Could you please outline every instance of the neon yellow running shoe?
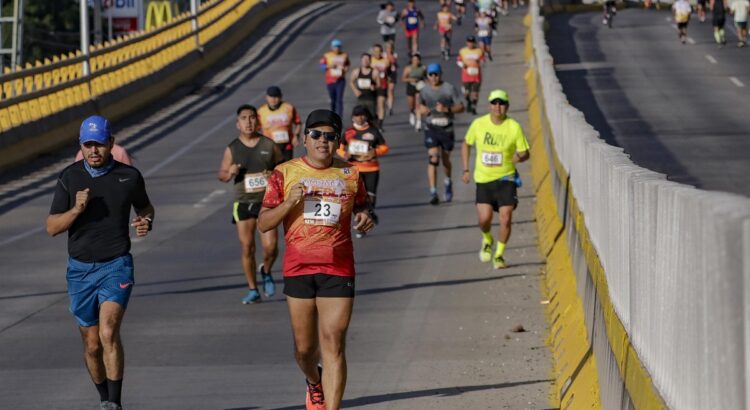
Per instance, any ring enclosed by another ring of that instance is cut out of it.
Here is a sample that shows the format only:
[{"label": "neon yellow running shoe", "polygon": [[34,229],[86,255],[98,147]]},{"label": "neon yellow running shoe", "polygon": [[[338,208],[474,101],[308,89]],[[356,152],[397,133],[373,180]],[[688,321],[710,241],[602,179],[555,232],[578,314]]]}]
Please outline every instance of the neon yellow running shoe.
[{"label": "neon yellow running shoe", "polygon": [[502,256],[495,256],[492,261],[494,269],[502,269],[506,268],[506,265],[504,260]]},{"label": "neon yellow running shoe", "polygon": [[492,250],[493,242],[489,242],[489,243],[483,240],[482,239],[482,243],[481,248],[479,252],[479,258],[481,262],[485,263],[489,262],[492,258]]}]

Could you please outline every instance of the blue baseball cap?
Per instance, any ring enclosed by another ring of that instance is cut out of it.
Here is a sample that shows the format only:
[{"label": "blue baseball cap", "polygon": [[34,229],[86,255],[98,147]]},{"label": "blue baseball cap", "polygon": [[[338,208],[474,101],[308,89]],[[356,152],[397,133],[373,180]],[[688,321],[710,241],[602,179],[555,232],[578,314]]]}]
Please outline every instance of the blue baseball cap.
[{"label": "blue baseball cap", "polygon": [[428,65],[427,69],[427,73],[430,74],[435,73],[440,74],[442,73],[442,69],[439,63],[432,63]]},{"label": "blue baseball cap", "polygon": [[341,40],[337,39],[335,39],[331,41],[331,46],[334,47],[339,48],[343,45],[342,44]]},{"label": "blue baseball cap", "polygon": [[96,115],[86,118],[81,124],[79,136],[79,142],[82,144],[92,141],[102,144],[107,144],[111,137],[111,130],[110,123],[106,118]]}]

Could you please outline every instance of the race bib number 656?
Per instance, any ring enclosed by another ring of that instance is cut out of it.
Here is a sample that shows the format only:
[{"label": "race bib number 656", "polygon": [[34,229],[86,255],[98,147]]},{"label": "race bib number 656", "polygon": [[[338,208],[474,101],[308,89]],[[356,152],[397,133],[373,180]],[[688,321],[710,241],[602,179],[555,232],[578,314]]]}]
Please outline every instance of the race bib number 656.
[{"label": "race bib number 656", "polygon": [[332,198],[317,196],[305,197],[303,214],[304,222],[307,224],[327,226],[336,226],[339,222],[341,211],[341,204],[337,198]]},{"label": "race bib number 656", "polygon": [[266,176],[262,173],[257,173],[253,174],[246,174],[244,178],[245,193],[254,193],[261,192],[265,190],[267,186],[267,181]]}]

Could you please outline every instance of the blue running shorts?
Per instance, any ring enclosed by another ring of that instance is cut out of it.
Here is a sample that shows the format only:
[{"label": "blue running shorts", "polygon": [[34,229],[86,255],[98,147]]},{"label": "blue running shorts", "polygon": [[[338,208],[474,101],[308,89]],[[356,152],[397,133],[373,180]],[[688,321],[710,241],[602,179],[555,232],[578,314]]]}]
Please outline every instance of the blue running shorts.
[{"label": "blue running shorts", "polygon": [[134,270],[132,256],[127,254],[106,262],[96,262],[92,263],[82,262],[69,257],[66,277],[68,286],[68,292],[70,299],[70,311],[75,317],[81,327],[87,327],[97,325],[99,321],[99,308],[102,303],[109,301],[117,303],[126,309],[134,283]]}]

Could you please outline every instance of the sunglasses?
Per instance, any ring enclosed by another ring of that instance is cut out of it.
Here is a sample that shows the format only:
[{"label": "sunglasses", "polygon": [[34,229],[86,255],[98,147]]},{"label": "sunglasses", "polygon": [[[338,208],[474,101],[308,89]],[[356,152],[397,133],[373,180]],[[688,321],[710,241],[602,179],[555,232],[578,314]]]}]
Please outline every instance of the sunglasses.
[{"label": "sunglasses", "polygon": [[435,76],[440,76],[440,74],[438,73],[428,73],[429,78],[430,77]]},{"label": "sunglasses", "polygon": [[335,132],[327,132],[311,129],[307,131],[307,135],[314,140],[318,140],[320,137],[324,137],[327,141],[331,142],[335,141],[339,138],[339,134]]},{"label": "sunglasses", "polygon": [[495,99],[490,102],[491,105],[507,105],[508,103],[509,102],[499,99]]}]

